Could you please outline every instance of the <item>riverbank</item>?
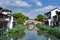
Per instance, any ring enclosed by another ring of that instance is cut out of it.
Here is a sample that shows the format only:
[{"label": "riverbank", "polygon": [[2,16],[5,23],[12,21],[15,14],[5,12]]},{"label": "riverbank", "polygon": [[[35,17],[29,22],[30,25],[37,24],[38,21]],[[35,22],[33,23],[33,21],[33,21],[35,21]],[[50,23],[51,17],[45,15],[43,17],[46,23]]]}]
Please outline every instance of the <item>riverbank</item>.
[{"label": "riverbank", "polygon": [[4,35],[8,34],[12,35],[18,32],[26,30],[25,29],[25,25],[21,24],[22,25],[17,25],[13,28],[10,30],[7,31],[9,32],[4,32]]},{"label": "riverbank", "polygon": [[60,38],[60,31],[57,29],[53,28],[49,28],[48,26],[41,24],[37,24],[36,26],[41,30],[47,33],[57,37]]}]

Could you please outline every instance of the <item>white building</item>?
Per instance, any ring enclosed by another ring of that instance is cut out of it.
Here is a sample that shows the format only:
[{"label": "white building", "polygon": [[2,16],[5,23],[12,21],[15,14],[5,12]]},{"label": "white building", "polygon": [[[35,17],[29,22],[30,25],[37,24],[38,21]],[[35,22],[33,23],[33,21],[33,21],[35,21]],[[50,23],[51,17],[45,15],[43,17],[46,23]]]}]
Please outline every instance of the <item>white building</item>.
[{"label": "white building", "polygon": [[44,21],[46,25],[47,24],[50,26],[59,26],[60,22],[60,10],[56,8],[52,10],[47,13],[43,14],[45,15]]},{"label": "white building", "polygon": [[4,9],[0,7],[0,30],[1,28],[5,28],[12,29],[13,27],[13,21],[14,23],[13,17],[11,13],[12,13],[10,10],[6,9]]}]

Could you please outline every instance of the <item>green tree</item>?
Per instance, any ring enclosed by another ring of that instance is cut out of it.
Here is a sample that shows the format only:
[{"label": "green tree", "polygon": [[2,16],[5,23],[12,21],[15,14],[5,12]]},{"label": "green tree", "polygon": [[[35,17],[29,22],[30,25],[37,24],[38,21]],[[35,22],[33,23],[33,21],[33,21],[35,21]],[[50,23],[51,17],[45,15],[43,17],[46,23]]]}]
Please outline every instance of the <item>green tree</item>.
[{"label": "green tree", "polygon": [[41,21],[43,21],[44,16],[40,14],[39,14],[36,19],[36,20]]},{"label": "green tree", "polygon": [[26,20],[28,20],[30,18],[26,16]]},{"label": "green tree", "polygon": [[17,20],[17,24],[24,24],[22,23],[26,20],[26,16],[21,13],[14,13],[13,16],[16,17]]}]

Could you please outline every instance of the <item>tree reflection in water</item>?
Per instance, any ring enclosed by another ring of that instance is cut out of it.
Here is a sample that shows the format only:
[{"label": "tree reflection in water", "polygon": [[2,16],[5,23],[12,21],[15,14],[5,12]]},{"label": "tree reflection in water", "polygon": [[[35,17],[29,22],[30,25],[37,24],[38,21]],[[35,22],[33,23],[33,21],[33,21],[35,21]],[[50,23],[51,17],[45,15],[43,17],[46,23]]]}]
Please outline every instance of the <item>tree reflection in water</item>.
[{"label": "tree reflection in water", "polygon": [[56,37],[51,35],[51,34],[46,33],[40,30],[37,31],[38,36],[40,36],[45,35],[43,36],[47,37],[47,40],[60,40],[60,39]]},{"label": "tree reflection in water", "polygon": [[12,35],[13,34],[7,34],[9,35],[1,38],[3,40],[16,40],[21,39],[25,36],[25,32],[23,31],[20,31],[16,32],[16,33]]}]

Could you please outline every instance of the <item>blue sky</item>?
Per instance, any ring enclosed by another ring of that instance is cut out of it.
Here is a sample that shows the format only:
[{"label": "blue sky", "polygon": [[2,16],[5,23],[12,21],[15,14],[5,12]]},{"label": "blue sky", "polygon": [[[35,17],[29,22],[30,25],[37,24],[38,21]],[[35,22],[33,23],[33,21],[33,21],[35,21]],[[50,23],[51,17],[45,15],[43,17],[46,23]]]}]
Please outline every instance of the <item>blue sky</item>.
[{"label": "blue sky", "polygon": [[35,18],[38,14],[43,14],[55,8],[56,7],[60,9],[60,0],[0,0],[0,6],[4,8],[10,9],[12,12],[21,12],[27,16],[31,18]]}]

